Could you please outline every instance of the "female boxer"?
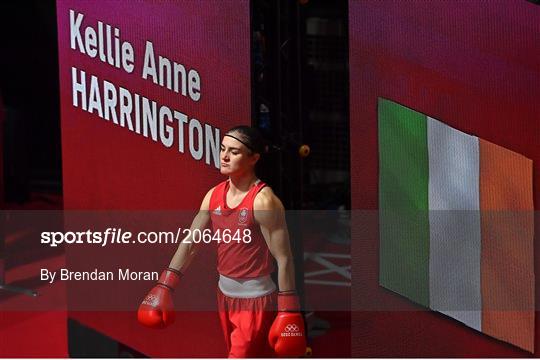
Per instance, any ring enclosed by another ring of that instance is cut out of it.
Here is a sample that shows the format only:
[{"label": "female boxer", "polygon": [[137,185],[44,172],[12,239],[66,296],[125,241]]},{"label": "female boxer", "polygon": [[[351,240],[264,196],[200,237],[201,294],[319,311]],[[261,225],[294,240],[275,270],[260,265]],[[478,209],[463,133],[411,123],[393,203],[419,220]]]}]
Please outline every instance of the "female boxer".
[{"label": "female boxer", "polygon": [[[304,354],[306,347],[304,323],[300,311],[298,298],[295,292],[294,269],[283,205],[279,199],[265,183],[258,179],[255,173],[255,166],[264,150],[264,144],[258,130],[245,126],[238,126],[228,131],[223,137],[220,155],[220,172],[229,178],[208,191],[191,226],[191,234],[197,229],[202,232],[210,223],[214,236],[218,231],[217,262],[219,277],[217,293],[220,319],[230,357],[267,357],[272,356],[297,357]],[[145,298],[138,311],[138,319],[142,324],[152,327],[165,327],[174,321],[174,310],[172,302],[172,291],[177,285],[196,252],[192,239],[189,235],[179,246],[167,269],[163,271],[157,284]],[[271,277],[274,267],[277,263],[279,292]],[[237,238],[233,241],[226,234]],[[276,317],[276,299],[278,312]]]}]

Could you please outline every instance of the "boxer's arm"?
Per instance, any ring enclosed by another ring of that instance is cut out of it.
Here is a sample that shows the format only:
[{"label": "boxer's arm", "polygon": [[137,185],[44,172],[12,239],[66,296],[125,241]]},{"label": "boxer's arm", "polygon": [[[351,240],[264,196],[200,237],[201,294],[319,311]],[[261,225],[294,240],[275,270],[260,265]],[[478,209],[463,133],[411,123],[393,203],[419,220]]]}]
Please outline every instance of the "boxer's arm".
[{"label": "boxer's arm", "polygon": [[254,213],[255,219],[260,226],[263,235],[271,253],[276,260],[278,267],[278,286],[280,291],[290,291],[295,289],[294,263],[289,240],[289,236],[285,216],[285,210],[280,200],[274,194],[270,188],[263,188],[256,197],[254,203]]},{"label": "boxer's arm", "polygon": [[210,211],[209,213],[210,198],[214,188],[212,188],[206,195],[203,200],[200,208],[191,225],[189,235],[183,239],[183,240],[179,245],[168,267],[181,271],[183,274],[187,268],[188,268],[198,249],[196,244],[192,241],[192,234],[195,229],[202,231],[207,228],[210,222]]}]

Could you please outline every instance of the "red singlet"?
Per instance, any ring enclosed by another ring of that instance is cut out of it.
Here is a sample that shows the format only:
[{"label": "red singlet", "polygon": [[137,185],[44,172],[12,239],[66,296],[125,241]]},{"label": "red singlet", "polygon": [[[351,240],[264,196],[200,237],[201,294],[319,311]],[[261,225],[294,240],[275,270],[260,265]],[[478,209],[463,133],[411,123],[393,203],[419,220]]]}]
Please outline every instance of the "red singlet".
[{"label": "red singlet", "polygon": [[[255,221],[253,211],[254,200],[259,191],[267,185],[258,179],[237,207],[230,209],[226,203],[226,196],[229,189],[230,180],[227,180],[217,185],[213,191],[210,202],[211,219],[214,236],[218,230],[220,239],[217,246],[217,269],[220,274],[233,278],[253,278],[268,275],[274,271],[274,262],[259,226]],[[231,235],[228,244],[225,240],[229,240],[229,236],[224,236],[224,230]]]}]

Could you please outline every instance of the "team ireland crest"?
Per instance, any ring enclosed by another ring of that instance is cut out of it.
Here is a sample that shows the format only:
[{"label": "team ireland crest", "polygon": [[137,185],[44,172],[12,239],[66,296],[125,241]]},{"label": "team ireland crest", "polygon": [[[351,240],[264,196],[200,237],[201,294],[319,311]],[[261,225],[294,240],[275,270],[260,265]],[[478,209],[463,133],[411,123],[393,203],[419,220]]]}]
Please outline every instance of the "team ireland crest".
[{"label": "team ireland crest", "polygon": [[248,217],[248,209],[246,208],[241,208],[239,214],[239,224],[243,224],[247,223]]}]

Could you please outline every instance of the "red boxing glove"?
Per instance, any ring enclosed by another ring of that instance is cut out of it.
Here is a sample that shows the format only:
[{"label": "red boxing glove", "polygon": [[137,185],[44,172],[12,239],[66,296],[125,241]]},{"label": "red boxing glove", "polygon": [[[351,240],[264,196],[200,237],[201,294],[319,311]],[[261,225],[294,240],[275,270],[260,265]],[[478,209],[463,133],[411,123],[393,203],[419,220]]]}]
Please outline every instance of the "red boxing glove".
[{"label": "red boxing glove", "polygon": [[278,293],[278,313],[270,329],[268,337],[269,343],[278,357],[299,357],[305,355],[306,349],[306,339],[304,321],[300,309],[298,297],[293,290],[288,292],[282,292]]},{"label": "red boxing glove", "polygon": [[163,328],[173,323],[175,316],[174,307],[172,299],[172,293],[174,289],[178,284],[183,273],[171,268],[166,268],[161,274],[157,284],[147,295],[139,307],[137,316],[140,323],[146,326],[154,328]]}]

